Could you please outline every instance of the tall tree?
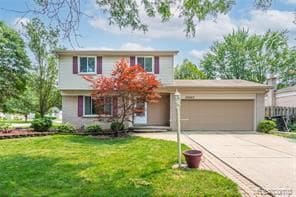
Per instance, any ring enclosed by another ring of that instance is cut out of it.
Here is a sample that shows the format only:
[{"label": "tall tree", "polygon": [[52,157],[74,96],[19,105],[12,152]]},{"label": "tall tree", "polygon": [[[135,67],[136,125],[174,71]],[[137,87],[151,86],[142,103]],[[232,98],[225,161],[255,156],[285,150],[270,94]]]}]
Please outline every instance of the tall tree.
[{"label": "tall tree", "polygon": [[30,62],[26,53],[25,49],[25,45],[22,39],[18,33],[3,23],[5,22],[0,21],[0,108],[4,101],[12,97],[16,97],[20,94],[25,90],[27,78],[26,75],[30,68]]},{"label": "tall tree", "polygon": [[206,79],[206,76],[197,66],[187,59],[185,59],[181,65],[178,65],[175,69],[174,76],[175,74],[175,79]]},{"label": "tall tree", "polygon": [[294,64],[293,61],[293,51],[295,50],[288,47],[286,33],[284,32],[273,32],[269,31],[262,35],[250,35],[248,31],[244,30],[239,30],[224,37],[224,40],[220,42],[215,42],[211,48],[210,52],[204,56],[201,62],[202,69],[208,78],[233,79],[243,79],[263,83],[268,75],[272,74],[275,75],[280,75],[280,77],[284,77],[287,75],[282,71]]},{"label": "tall tree", "polygon": [[54,54],[51,52],[56,49],[58,44],[58,31],[51,28],[47,29],[43,23],[39,19],[35,18],[25,26],[26,30],[26,34],[28,39],[28,45],[35,58],[34,69],[33,75],[34,81],[33,86],[37,96],[38,100],[38,111],[42,117],[43,117],[48,110],[55,105],[59,105],[60,99],[59,91],[57,89],[57,60]]},{"label": "tall tree", "polygon": [[24,115],[26,121],[27,121],[28,115],[31,113],[35,112],[36,108],[36,100],[37,102],[35,95],[30,87],[31,86],[27,86],[26,90],[16,98],[11,98],[4,103],[3,107],[3,111],[7,113],[19,114]]}]

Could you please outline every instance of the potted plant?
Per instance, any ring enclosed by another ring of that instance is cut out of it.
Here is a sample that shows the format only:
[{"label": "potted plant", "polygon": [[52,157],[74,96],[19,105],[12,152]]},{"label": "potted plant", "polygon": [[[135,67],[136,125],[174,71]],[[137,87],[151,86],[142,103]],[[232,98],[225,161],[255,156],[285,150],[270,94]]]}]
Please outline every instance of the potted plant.
[{"label": "potted plant", "polygon": [[183,152],[183,154],[185,157],[187,164],[189,168],[197,168],[199,167],[202,156],[202,152],[199,150],[187,150]]}]

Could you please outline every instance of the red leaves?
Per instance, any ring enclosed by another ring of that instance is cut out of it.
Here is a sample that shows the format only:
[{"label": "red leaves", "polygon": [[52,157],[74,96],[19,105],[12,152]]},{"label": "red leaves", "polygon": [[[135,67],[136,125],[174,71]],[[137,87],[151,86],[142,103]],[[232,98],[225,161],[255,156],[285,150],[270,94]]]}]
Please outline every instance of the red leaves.
[{"label": "red leaves", "polygon": [[[139,65],[129,66],[129,64],[126,60],[122,58],[117,62],[113,71],[112,72],[110,77],[103,76],[95,78],[91,76],[83,76],[83,78],[91,83],[91,87],[93,88],[92,95],[94,99],[97,99],[108,96],[116,96],[123,103],[117,107],[124,107],[127,114],[124,115],[130,115],[134,113],[134,109],[133,105],[139,100],[146,102],[159,102],[160,96],[155,90],[160,86],[160,81],[156,79],[156,77],[154,74],[148,73]],[[130,111],[125,109],[132,109]]]}]

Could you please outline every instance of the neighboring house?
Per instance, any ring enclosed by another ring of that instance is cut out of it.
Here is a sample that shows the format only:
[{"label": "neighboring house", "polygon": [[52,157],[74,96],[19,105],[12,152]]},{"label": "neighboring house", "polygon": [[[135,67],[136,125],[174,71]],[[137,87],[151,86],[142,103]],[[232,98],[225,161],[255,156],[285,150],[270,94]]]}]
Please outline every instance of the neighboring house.
[{"label": "neighboring house", "polygon": [[[92,50],[88,51],[82,50],[67,50],[56,52],[59,57],[59,87],[62,93],[63,121],[71,123],[78,127],[96,122],[107,128],[110,123],[98,120],[94,113],[92,101],[90,95],[91,91],[90,84],[80,76],[85,75],[110,75],[115,63],[122,57],[126,58],[129,61],[130,65],[141,64],[147,72],[154,73],[161,82],[161,86],[158,90],[162,97],[159,103],[153,104],[143,104],[144,113],[137,113],[135,119],[135,124],[140,125],[167,126],[174,130],[176,129],[176,114],[174,93],[177,89],[181,94],[182,99],[181,106],[181,121],[183,130],[256,130],[259,121],[264,120],[264,96],[268,89],[268,86],[252,82],[240,80],[174,80],[174,57],[179,51],[112,51]],[[109,114],[110,116],[117,111],[117,98],[105,99],[104,114]]]},{"label": "neighboring house", "polygon": [[272,77],[267,80],[268,81],[268,85],[272,87],[266,95],[265,100],[265,105],[268,106],[291,107],[296,107],[296,85],[289,87],[280,89],[276,89],[277,85],[277,79],[276,77]]},{"label": "neighboring house", "polygon": [[276,93],[276,105],[279,106],[292,107],[296,107],[296,85],[294,86],[293,86],[277,90]]}]

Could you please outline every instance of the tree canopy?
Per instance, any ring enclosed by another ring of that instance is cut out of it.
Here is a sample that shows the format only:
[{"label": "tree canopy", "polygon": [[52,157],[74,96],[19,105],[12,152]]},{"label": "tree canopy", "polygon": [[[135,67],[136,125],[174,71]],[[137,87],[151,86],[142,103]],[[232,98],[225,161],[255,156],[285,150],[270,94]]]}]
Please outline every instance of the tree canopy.
[{"label": "tree canopy", "polygon": [[[81,18],[86,17],[106,17],[109,21],[110,24],[114,24],[121,28],[129,27],[134,30],[148,31],[149,27],[145,22],[144,18],[160,17],[162,22],[166,22],[175,17],[181,18],[184,22],[184,26],[183,28],[187,37],[195,36],[196,28],[199,22],[211,17],[215,18],[219,14],[224,14],[228,12],[236,2],[235,0],[171,0],[105,0],[96,0],[95,2],[97,10],[90,12],[83,11],[84,0],[34,0],[35,5],[25,10],[14,10],[18,13],[31,14],[34,16],[41,16],[54,25],[62,32],[64,38],[68,38],[71,42],[71,37],[73,36],[81,35],[78,33]],[[273,1],[274,0],[253,0],[256,9],[266,9],[270,7]]]},{"label": "tree canopy", "polygon": [[11,98],[6,101],[3,106],[3,110],[4,112],[20,114],[24,115],[26,120],[27,120],[28,114],[36,111],[36,100],[37,102],[35,95],[30,87],[30,86],[27,85],[26,90],[16,98]]},{"label": "tree canopy", "polygon": [[224,37],[223,41],[215,42],[211,47],[209,52],[205,54],[201,61],[201,68],[208,78],[215,79],[243,79],[263,83],[268,75],[278,75],[281,81],[280,82],[285,84],[284,86],[292,85],[296,83],[295,60],[295,49],[289,48],[287,41],[286,32],[273,32],[269,31],[262,35],[251,34],[246,30],[238,30]]},{"label": "tree canopy", "polygon": [[28,45],[34,56],[35,60],[33,64],[33,69],[32,76],[34,80],[33,89],[38,99],[38,111],[42,117],[52,107],[60,105],[60,94],[57,88],[57,76],[58,72],[57,67],[57,60],[55,56],[52,52],[57,48],[59,35],[57,31],[51,28],[48,29],[39,19],[35,18],[25,26],[27,39],[28,39]]},{"label": "tree canopy", "polygon": [[193,79],[191,80],[198,79],[206,79],[206,76],[197,66],[187,59],[185,59],[181,65],[179,65],[175,68],[174,77],[176,79]]},{"label": "tree canopy", "polygon": [[16,97],[24,91],[26,86],[27,76],[26,74],[30,68],[30,62],[25,50],[25,46],[24,42],[20,36],[16,31],[4,24],[4,22],[0,21],[0,108],[4,101],[12,97]]}]

